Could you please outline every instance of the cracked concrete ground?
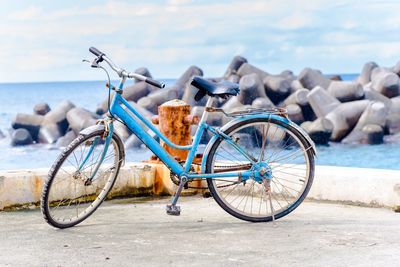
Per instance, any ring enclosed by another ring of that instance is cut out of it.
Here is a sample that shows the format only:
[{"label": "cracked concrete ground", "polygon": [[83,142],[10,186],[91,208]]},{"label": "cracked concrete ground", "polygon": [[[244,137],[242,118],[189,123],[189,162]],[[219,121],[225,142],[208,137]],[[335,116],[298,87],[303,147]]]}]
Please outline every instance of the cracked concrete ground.
[{"label": "cracked concrete ground", "polygon": [[51,227],[41,218],[40,210],[0,213],[0,266],[166,266],[351,266],[400,266],[400,214],[386,209],[367,208],[335,204],[304,202],[297,210],[274,223],[261,223],[257,224],[241,221],[224,212],[211,198],[207,199],[196,197],[181,197],[182,216],[178,217],[166,216],[164,208],[170,198],[148,200],[138,199],[117,200],[105,203],[98,211],[83,223],[70,229],[60,230]]}]

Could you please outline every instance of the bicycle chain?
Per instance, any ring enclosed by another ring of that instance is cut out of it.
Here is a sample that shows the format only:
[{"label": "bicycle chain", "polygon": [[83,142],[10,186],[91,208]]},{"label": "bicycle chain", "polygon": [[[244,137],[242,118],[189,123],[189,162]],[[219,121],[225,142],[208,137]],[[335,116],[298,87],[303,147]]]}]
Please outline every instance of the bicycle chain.
[{"label": "bicycle chain", "polygon": [[[185,186],[185,189],[189,188],[194,189],[208,189],[208,187],[194,186],[189,186],[190,181],[191,182],[203,180],[204,179],[198,178],[194,179],[193,179],[187,182],[187,186]],[[180,181],[180,179],[177,175],[172,172],[170,172],[170,178],[172,182],[176,185],[179,185]],[[228,185],[222,185],[216,187],[218,188],[222,188],[232,186],[243,182],[240,180],[238,181]],[[200,166],[202,165],[197,163],[192,163],[190,170],[192,172],[194,172],[194,166],[192,165]],[[235,169],[239,166],[231,166],[225,165],[227,166],[219,166],[216,168],[225,168],[234,167]],[[182,161],[180,162],[178,162],[182,165],[186,162]],[[242,166],[248,166],[248,164],[244,165]]]}]

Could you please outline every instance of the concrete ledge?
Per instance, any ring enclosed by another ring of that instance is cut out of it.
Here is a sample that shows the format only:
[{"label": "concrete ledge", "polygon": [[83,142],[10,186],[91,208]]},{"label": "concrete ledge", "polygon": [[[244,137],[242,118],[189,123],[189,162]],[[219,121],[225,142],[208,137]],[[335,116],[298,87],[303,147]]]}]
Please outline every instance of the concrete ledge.
[{"label": "concrete ledge", "polygon": [[[28,207],[39,203],[43,184],[48,174],[48,169],[36,169],[34,170],[20,170],[0,171],[0,210],[15,208],[21,208]],[[114,197],[148,195],[153,194],[154,190],[155,174],[156,170],[155,167],[147,164],[139,163],[127,163],[121,169],[115,184],[109,196]]]},{"label": "concrete ledge", "polygon": [[400,170],[394,170],[345,167],[325,166],[317,166],[315,175],[314,182],[308,195],[310,199],[334,201],[338,201],[353,204],[380,207],[398,208],[400,205]]},{"label": "concrete ledge", "polygon": [[[338,202],[367,206],[384,207],[399,209],[400,205],[400,171],[392,170],[322,166],[317,166],[313,185],[308,196],[309,199]],[[172,183],[169,177],[170,173],[168,169],[161,163],[127,163],[121,169],[119,175],[111,193],[110,197],[121,197],[151,195],[172,195],[175,191],[176,185]],[[0,171],[0,210],[5,210],[19,207],[24,208],[33,205],[34,206],[39,203],[43,183],[47,176],[48,169]],[[201,190],[190,189],[183,191],[187,194],[194,194],[203,191]],[[204,180],[201,185],[206,185]]]}]

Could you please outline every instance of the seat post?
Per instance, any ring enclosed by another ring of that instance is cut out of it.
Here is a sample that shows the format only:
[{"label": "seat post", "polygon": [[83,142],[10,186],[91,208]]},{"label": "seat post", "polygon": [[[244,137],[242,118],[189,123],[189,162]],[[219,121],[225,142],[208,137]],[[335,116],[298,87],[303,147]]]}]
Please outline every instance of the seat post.
[{"label": "seat post", "polygon": [[207,109],[208,107],[212,107],[214,101],[214,97],[210,96],[207,97],[209,97],[206,103],[204,111],[201,118],[199,122],[199,125],[203,124],[202,123],[207,121],[208,115]]}]

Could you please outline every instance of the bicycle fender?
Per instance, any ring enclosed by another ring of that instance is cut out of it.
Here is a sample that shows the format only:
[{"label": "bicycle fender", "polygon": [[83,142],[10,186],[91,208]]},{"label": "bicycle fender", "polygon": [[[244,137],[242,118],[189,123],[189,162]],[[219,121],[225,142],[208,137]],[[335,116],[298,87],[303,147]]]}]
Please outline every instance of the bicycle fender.
[{"label": "bicycle fender", "polygon": [[[315,144],[309,136],[301,127],[290,120],[281,116],[276,115],[272,114],[257,114],[253,115],[248,115],[244,117],[239,117],[232,120],[219,129],[223,132],[235,124],[245,121],[257,118],[261,118],[272,119],[280,121],[286,124],[288,124],[294,128],[304,137],[307,142],[308,146],[306,149],[310,148],[314,156],[318,155],[317,154]],[[201,170],[204,174],[208,156],[213,145],[218,140],[218,136],[214,135],[209,142],[206,147],[203,153],[203,157],[201,165]]]},{"label": "bicycle fender", "polygon": [[[90,126],[80,131],[79,134],[86,136],[96,131],[103,131],[105,130],[105,126],[102,124],[95,124],[97,125]],[[113,131],[113,135],[116,136],[117,142],[118,142],[121,149],[121,151],[123,159],[125,159],[125,149],[124,144],[121,138],[118,134],[117,132]]]},{"label": "bicycle fender", "polygon": [[105,129],[104,125],[100,124],[95,124],[97,125],[90,126],[80,131],[79,134],[83,135],[85,136],[90,134],[96,131],[100,131]]}]

